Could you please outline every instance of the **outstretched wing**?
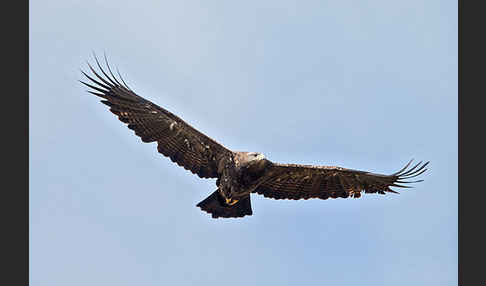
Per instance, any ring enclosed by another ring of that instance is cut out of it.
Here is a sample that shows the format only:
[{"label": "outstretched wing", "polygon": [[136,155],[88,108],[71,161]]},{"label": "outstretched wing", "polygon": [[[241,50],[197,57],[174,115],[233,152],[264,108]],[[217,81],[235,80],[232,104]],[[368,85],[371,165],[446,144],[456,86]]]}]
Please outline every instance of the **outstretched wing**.
[{"label": "outstretched wing", "polygon": [[418,176],[427,170],[425,168],[429,162],[424,163],[420,162],[411,168],[407,170],[412,161],[410,161],[402,170],[390,175],[377,174],[364,171],[355,170],[338,167],[318,166],[287,164],[273,164],[259,186],[254,192],[264,195],[266,197],[277,199],[294,199],[292,200],[315,198],[325,199],[341,197],[346,198],[351,196],[357,198],[361,197],[361,192],[386,194],[385,192],[398,193],[389,188],[396,187],[409,188],[409,186],[400,185],[400,183],[413,183],[422,181],[424,180],[412,181],[405,180]]},{"label": "outstretched wing", "polygon": [[109,106],[112,112],[141,138],[143,142],[157,142],[159,152],[166,156],[179,165],[203,178],[213,178],[218,177],[217,167],[219,160],[232,152],[223,146],[195,129],[174,114],[137,95],[128,87],[120,76],[121,84],[113,74],[105,58],[105,62],[111,77],[105,72],[95,57],[98,66],[104,76],[100,76],[88,62],[89,67],[96,79],[82,72],[92,83],[81,82],[92,89],[90,93],[103,98],[101,102]]}]

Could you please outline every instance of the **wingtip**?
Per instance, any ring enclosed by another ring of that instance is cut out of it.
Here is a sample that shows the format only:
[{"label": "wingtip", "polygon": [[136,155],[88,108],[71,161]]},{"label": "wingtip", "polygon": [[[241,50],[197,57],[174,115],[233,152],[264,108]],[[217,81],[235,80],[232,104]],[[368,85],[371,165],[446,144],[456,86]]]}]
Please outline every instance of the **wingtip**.
[{"label": "wingtip", "polygon": [[413,159],[408,162],[404,168],[397,172],[392,175],[395,179],[392,184],[390,184],[391,187],[406,188],[413,188],[412,186],[404,185],[402,184],[411,184],[425,181],[422,179],[413,181],[407,180],[416,177],[422,174],[428,170],[426,167],[430,162],[430,161],[425,162],[421,161],[409,168],[410,164],[412,163]]},{"label": "wingtip", "polygon": [[[108,91],[119,88],[133,93],[132,89],[129,87],[124,79],[121,75],[120,71],[116,67],[116,72],[118,73],[119,79],[115,76],[110,66],[106,55],[106,51],[103,52],[103,57],[106,68],[103,67],[97,54],[92,50],[92,56],[96,64],[91,64],[89,60],[86,60],[86,65],[89,67],[86,71],[82,68],[78,68],[83,76],[89,80],[85,81],[79,81],[83,84],[97,91],[106,93]],[[122,96],[125,94],[122,93],[118,96]],[[130,98],[124,98],[128,100]]]}]

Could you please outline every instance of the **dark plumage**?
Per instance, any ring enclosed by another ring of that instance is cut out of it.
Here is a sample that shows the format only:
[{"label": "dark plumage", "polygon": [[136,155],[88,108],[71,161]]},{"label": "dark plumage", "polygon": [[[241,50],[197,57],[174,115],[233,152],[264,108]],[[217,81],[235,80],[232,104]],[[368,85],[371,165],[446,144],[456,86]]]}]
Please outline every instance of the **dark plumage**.
[{"label": "dark plumage", "polygon": [[81,82],[92,89],[90,93],[104,99],[100,101],[108,106],[112,112],[141,138],[143,142],[157,142],[159,152],[168,157],[174,162],[202,178],[216,178],[217,190],[196,206],[211,214],[213,218],[222,217],[241,217],[252,214],[250,194],[254,192],[273,199],[289,199],[293,200],[315,198],[323,199],[334,198],[360,197],[362,192],[384,194],[388,192],[397,193],[389,187],[409,188],[399,184],[421,182],[419,181],[406,181],[423,173],[428,163],[420,162],[408,169],[412,160],[400,171],[390,175],[385,175],[331,166],[318,166],[274,163],[266,159],[262,154],[253,152],[233,152],[195,129],[174,114],[135,94],[126,84],[119,74],[121,82],[114,76],[105,58],[109,76],[95,57],[96,63],[102,74],[98,73],[87,63],[94,77],[82,72],[92,83]]}]

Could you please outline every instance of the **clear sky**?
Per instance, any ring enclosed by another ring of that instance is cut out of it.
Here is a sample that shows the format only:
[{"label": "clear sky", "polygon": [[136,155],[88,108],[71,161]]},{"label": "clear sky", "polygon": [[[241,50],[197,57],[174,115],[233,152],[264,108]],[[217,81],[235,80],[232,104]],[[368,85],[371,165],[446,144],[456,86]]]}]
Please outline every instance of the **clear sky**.
[{"label": "clear sky", "polygon": [[[457,1],[345,1],[139,1],[47,0],[30,2],[30,285],[336,285],[457,285]],[[200,179],[156,152],[156,143],[144,144],[76,80],[83,78],[78,68],[87,69],[86,60],[92,61],[92,51],[106,55],[136,93],[171,111],[231,150],[263,152],[272,162],[333,165],[388,174],[397,171],[410,159],[431,160],[429,171],[421,176],[425,181],[398,194],[369,194],[357,199],[278,201],[252,195],[253,216],[242,219],[213,219],[194,205],[215,190],[215,180]]]}]

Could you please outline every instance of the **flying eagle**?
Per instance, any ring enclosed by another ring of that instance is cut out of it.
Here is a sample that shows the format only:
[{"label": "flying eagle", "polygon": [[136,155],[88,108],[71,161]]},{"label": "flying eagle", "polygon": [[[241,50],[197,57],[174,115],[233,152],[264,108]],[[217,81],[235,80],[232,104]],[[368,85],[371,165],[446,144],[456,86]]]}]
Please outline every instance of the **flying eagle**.
[{"label": "flying eagle", "polygon": [[256,193],[272,199],[289,199],[294,200],[316,198],[322,199],[335,198],[360,197],[362,192],[383,194],[387,192],[398,193],[389,187],[410,188],[399,184],[420,182],[424,180],[412,181],[407,180],[424,173],[429,162],[424,163],[420,162],[408,169],[412,160],[398,172],[390,175],[385,175],[333,166],[320,166],[276,163],[266,159],[263,154],[256,152],[239,152],[230,150],[197,130],[177,116],[165,109],[139,96],[129,88],[119,73],[119,80],[113,75],[105,56],[105,61],[109,74],[103,69],[95,55],[96,63],[102,74],[97,73],[88,62],[89,69],[97,79],[81,71],[92,83],[80,82],[92,89],[87,92],[102,98],[101,102],[108,106],[115,115],[140,137],[143,142],[157,142],[157,151],[168,157],[174,162],[202,178],[216,178],[217,190],[196,205],[214,217],[232,218],[252,215],[250,193]]}]

